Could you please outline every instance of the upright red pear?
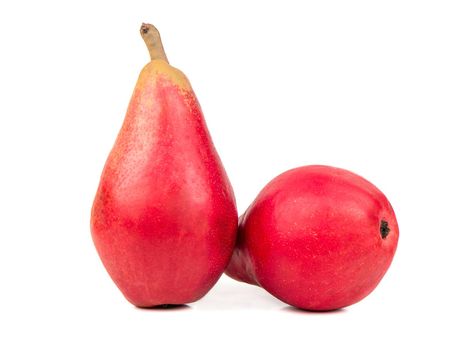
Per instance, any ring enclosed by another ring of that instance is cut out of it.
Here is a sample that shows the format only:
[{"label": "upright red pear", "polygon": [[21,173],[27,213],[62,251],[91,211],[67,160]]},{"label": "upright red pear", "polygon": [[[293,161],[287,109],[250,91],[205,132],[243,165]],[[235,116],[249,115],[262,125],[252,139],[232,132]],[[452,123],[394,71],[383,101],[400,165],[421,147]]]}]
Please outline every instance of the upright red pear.
[{"label": "upright red pear", "polygon": [[101,260],[114,282],[129,301],[139,307],[190,303],[203,297],[218,280],[229,261],[234,246],[237,226],[237,215],[233,191],[210,136],[197,99],[186,76],[168,63],[157,28],[149,24],[142,24],[141,34],[149,50],[151,61],[142,70],[132,96],[124,122],[103,170],[91,214],[91,230],[94,243]]}]

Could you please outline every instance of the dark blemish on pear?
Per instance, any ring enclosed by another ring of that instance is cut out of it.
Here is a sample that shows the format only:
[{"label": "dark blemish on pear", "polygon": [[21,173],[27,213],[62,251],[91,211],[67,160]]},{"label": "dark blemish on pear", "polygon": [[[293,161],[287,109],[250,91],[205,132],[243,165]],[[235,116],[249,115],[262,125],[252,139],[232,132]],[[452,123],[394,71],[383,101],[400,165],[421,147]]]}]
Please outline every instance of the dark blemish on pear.
[{"label": "dark blemish on pear", "polygon": [[390,228],[388,226],[388,222],[384,220],[381,220],[380,225],[380,234],[383,240],[384,239],[388,236],[388,235],[390,232]]}]

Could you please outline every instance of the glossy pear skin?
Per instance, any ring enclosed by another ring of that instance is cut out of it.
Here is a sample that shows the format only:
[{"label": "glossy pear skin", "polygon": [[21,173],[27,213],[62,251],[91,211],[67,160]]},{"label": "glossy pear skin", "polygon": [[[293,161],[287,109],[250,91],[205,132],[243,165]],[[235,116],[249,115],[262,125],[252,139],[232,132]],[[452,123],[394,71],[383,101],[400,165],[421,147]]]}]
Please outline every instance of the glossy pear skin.
[{"label": "glossy pear skin", "polygon": [[129,301],[138,307],[149,307],[168,304],[183,304],[195,301],[203,297],[218,280],[229,261],[234,246],[237,227],[237,213],[232,188],[211,139],[197,99],[185,75],[160,58],[150,62],[141,72],[129,105],[123,125],[103,170],[92,210],[91,221],[92,238],[103,263],[114,282]]},{"label": "glossy pear skin", "polygon": [[326,166],[305,166],[288,171],[273,179],[259,194],[240,220],[237,243],[226,274],[237,280],[260,286],[281,300],[293,306],[303,309],[321,311],[338,309],[356,303],[368,295],[378,284],[385,274],[391,263],[396,250],[399,234],[398,226],[394,212],[385,195],[367,180],[347,170]]}]

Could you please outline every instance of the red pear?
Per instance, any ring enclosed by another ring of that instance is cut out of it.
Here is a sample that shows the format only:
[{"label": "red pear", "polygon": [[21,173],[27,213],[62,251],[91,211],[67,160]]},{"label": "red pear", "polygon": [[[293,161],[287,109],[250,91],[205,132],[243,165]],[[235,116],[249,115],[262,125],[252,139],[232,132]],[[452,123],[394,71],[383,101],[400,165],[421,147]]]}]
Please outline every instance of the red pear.
[{"label": "red pear", "polygon": [[398,225],[392,207],[384,194],[364,178],[345,170],[326,166],[305,166],[288,171],[278,176],[265,187],[240,219],[239,234],[231,262],[226,271],[229,276],[241,281],[261,286],[280,300],[299,308],[311,310],[332,310],[348,306],[366,297],[378,284],[389,267],[395,253],[399,236]]},{"label": "red pear", "polygon": [[230,259],[236,238],[237,216],[234,196],[231,186],[209,134],[200,106],[187,78],[181,71],[169,65],[157,29],[151,25],[144,24],[141,28],[141,34],[149,49],[151,60],[142,70],[132,96],[124,122],[103,170],[91,214],[91,227],[92,237],[102,262],[115,283],[127,299],[136,306],[143,307],[194,302],[204,296],[216,282],[223,272]]}]

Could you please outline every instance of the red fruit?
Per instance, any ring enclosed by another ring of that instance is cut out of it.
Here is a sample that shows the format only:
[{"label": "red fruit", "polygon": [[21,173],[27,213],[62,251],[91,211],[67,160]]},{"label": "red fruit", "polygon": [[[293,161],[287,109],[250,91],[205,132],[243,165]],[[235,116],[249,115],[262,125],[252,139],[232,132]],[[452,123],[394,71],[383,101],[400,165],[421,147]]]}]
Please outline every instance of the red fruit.
[{"label": "red fruit", "polygon": [[261,286],[280,300],[297,307],[310,310],[332,310],[354,304],[368,295],[378,284],[390,265],[396,249],[399,235],[397,222],[391,206],[384,194],[364,178],[345,170],[326,166],[305,166],[288,171],[278,176],[265,187],[240,219],[238,240],[229,266],[226,271],[229,276],[237,280]]},{"label": "red fruit", "polygon": [[200,106],[185,75],[168,64],[158,33],[152,25],[142,25],[141,32],[150,50],[152,61],[142,70],[131,100],[124,123],[104,168],[92,210],[91,227],[93,240],[102,261],[113,280],[128,300],[137,306],[144,307],[168,304],[183,304],[198,300],[215,284],[229,262],[236,237],[237,215],[232,188],[208,132]]}]

